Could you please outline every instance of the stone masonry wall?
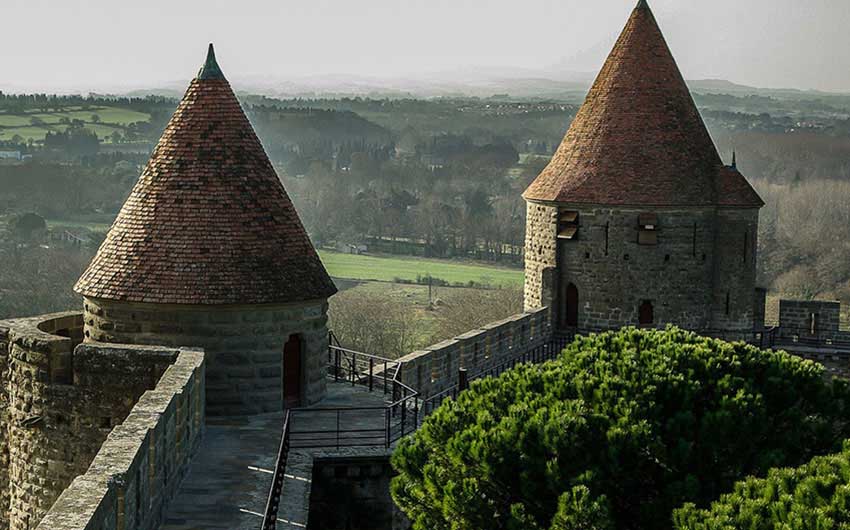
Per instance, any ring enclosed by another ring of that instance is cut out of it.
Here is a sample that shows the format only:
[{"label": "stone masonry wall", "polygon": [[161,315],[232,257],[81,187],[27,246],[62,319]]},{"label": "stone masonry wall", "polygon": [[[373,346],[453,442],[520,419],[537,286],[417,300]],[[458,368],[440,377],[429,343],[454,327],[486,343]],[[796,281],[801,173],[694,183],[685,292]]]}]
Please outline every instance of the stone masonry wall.
[{"label": "stone masonry wall", "polygon": [[576,286],[579,296],[578,328],[590,330],[604,330],[639,324],[639,307],[647,300],[653,309],[653,326],[661,327],[671,323],[690,329],[705,329],[710,327],[711,284],[714,255],[714,210],[657,210],[657,245],[638,245],[638,217],[648,209],[579,208],[579,230],[577,240],[559,240],[559,279],[563,290],[570,282]]},{"label": "stone masonry wall", "polygon": [[394,519],[401,519],[396,514],[397,510],[390,496],[390,481],[394,473],[387,456],[362,456],[350,457],[314,458],[313,463],[312,481],[309,499],[309,527],[325,530],[394,530]]},{"label": "stone masonry wall", "polygon": [[753,300],[756,290],[757,241],[759,211],[755,209],[744,210],[730,209],[719,209],[717,217],[717,230],[715,246],[714,280],[712,304],[712,328],[720,332],[725,332],[724,337],[729,339],[746,338],[755,328],[755,314]]},{"label": "stone masonry wall", "polygon": [[796,337],[805,339],[810,338],[815,338],[823,340],[845,338],[839,330],[841,305],[838,301],[810,301],[780,300],[779,318],[780,322],[779,332],[782,339],[792,340]]},{"label": "stone masonry wall", "polygon": [[419,392],[421,396],[428,397],[448,389],[457,383],[458,368],[466,368],[471,376],[496,367],[505,362],[514,358],[520,353],[543,345],[551,339],[551,329],[548,308],[541,308],[528,311],[468,332],[453,339],[441,342],[422,350],[413,352],[399,359],[402,364],[401,381]]},{"label": "stone masonry wall", "polygon": [[537,203],[527,202],[525,245],[525,264],[524,307],[526,311],[546,307],[551,307],[554,295],[554,273],[556,265],[556,242],[557,208]]},{"label": "stone masonry wall", "polygon": [[9,500],[2,511],[8,511],[10,529],[31,530],[72,480],[86,470],[112,428],[122,422],[143,392],[154,387],[165,370],[176,359],[177,350],[170,348],[114,345],[76,344],[82,334],[82,316],[79,312],[53,315],[5,322],[1,327],[7,329],[9,358],[7,386],[9,398],[8,421],[5,425],[9,455]]},{"label": "stone masonry wall", "polygon": [[7,530],[9,523],[8,513],[9,499],[9,456],[8,433],[9,411],[8,387],[5,383],[8,376],[8,340],[9,328],[0,322],[0,530]]},{"label": "stone masonry wall", "polygon": [[327,302],[322,300],[298,304],[251,306],[190,306],[126,303],[86,298],[85,303],[85,340],[138,344],[162,344],[177,347],[195,347],[204,349],[207,356],[207,410],[210,415],[234,415],[277,411],[282,409],[282,366],[283,348],[290,335],[299,334],[302,340],[302,405],[311,405],[323,398],[326,390]]},{"label": "stone masonry wall", "polygon": [[[730,333],[729,338],[741,338],[753,330],[756,313],[754,308],[758,210],[694,209],[645,209],[562,204],[557,208],[578,212],[578,233],[575,239],[556,239],[557,207],[529,202],[527,218],[525,308],[550,305],[555,328],[564,328],[566,288],[572,283],[578,291],[578,329],[604,330],[639,324],[639,309],[644,302],[651,303],[654,328],[672,324],[685,328],[715,334]],[[655,213],[657,245],[639,245],[639,215]],[[557,267],[551,279],[546,276],[551,267]]]},{"label": "stone masonry wall", "polygon": [[173,365],[169,366],[155,387],[143,394],[124,421],[109,434],[86,473],[76,478],[62,494],[38,526],[37,530],[155,530],[162,523],[169,501],[175,494],[202,437],[204,425],[204,353],[197,350],[181,350]]}]

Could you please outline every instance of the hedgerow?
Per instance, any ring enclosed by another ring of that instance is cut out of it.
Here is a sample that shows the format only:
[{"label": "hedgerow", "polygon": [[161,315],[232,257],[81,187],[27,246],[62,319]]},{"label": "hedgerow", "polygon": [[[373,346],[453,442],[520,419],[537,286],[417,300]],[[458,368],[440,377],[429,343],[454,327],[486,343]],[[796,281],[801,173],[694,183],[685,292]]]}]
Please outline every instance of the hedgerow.
[{"label": "hedgerow", "polygon": [[[496,378],[478,380],[455,401],[448,401],[427,419],[418,433],[402,441],[391,459],[399,475],[392,481],[392,496],[418,530],[465,529],[591,529],[671,528],[673,510],[687,502],[703,508],[745,476],[765,476],[772,467],[800,465],[813,457],[838,450],[849,429],[845,421],[850,395],[846,382],[824,380],[821,366],[781,352],[764,351],[742,343],[727,343],[671,328],[664,331],[630,329],[576,339],[556,361],[534,366],[524,364]],[[677,517],[690,517],[696,508],[687,507]]]}]

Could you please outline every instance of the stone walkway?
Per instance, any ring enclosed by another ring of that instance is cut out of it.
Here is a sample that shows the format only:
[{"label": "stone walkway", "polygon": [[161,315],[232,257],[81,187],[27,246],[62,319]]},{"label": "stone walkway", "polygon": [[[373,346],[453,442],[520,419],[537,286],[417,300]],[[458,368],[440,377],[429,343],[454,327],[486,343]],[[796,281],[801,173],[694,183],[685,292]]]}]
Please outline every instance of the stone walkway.
[{"label": "stone walkway", "polygon": [[[167,515],[159,530],[258,530],[261,524],[281,436],[282,413],[235,418],[208,418],[204,439],[176,498],[171,501]],[[384,448],[341,449],[338,453],[333,442],[328,448],[297,448],[290,450],[277,529],[306,528],[313,458],[320,455],[341,454],[387,454]],[[328,398],[312,408],[333,407],[381,407],[385,402],[384,394],[378,391],[370,393],[365,388],[343,383],[328,383]],[[292,428],[295,432],[323,430],[337,423],[336,413],[318,412],[311,415],[301,412],[293,419]],[[378,429],[384,424],[379,410],[371,413],[363,412],[340,420],[342,427]]]}]

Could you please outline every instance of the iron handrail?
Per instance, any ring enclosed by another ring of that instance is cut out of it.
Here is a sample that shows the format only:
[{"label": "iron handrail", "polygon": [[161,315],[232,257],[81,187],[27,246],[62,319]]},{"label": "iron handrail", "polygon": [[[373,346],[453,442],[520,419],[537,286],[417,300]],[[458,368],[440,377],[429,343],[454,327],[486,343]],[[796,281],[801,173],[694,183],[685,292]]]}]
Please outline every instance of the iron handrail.
[{"label": "iron handrail", "polygon": [[275,530],[277,518],[283,486],[284,476],[290,445],[290,413],[288,409],[284,414],[281,441],[276,461],[272,482],[267,501],[262,524],[262,530]]},{"label": "iron handrail", "polygon": [[332,350],[339,351],[356,355],[361,356],[367,359],[370,358],[383,362],[392,363],[396,364],[400,362],[398,359],[392,359],[377,355],[373,354],[369,354],[353,350],[339,346],[329,345],[329,348]]}]

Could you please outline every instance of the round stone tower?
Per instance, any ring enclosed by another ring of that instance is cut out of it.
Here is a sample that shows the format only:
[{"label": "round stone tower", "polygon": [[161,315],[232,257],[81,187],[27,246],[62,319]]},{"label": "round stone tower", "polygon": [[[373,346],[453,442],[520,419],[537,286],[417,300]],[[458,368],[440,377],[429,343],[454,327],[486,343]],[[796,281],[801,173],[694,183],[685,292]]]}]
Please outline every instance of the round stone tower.
[{"label": "round stone tower", "polygon": [[670,323],[692,330],[734,338],[748,336],[765,301],[755,285],[758,214],[763,202],[734,164],[725,167],[720,158],[646,0],[640,0],[553,159],[522,196],[527,201],[525,306],[529,308],[549,306],[556,329],[605,330],[630,325],[659,327]]},{"label": "round stone tower", "polygon": [[217,63],[211,44],[206,63],[191,83],[146,166],[92,262],[74,289],[84,296],[85,341],[203,347],[206,353],[207,410],[209,414],[249,414],[314,403],[324,397],[327,336],[327,298],[336,292],[260,142]]}]

